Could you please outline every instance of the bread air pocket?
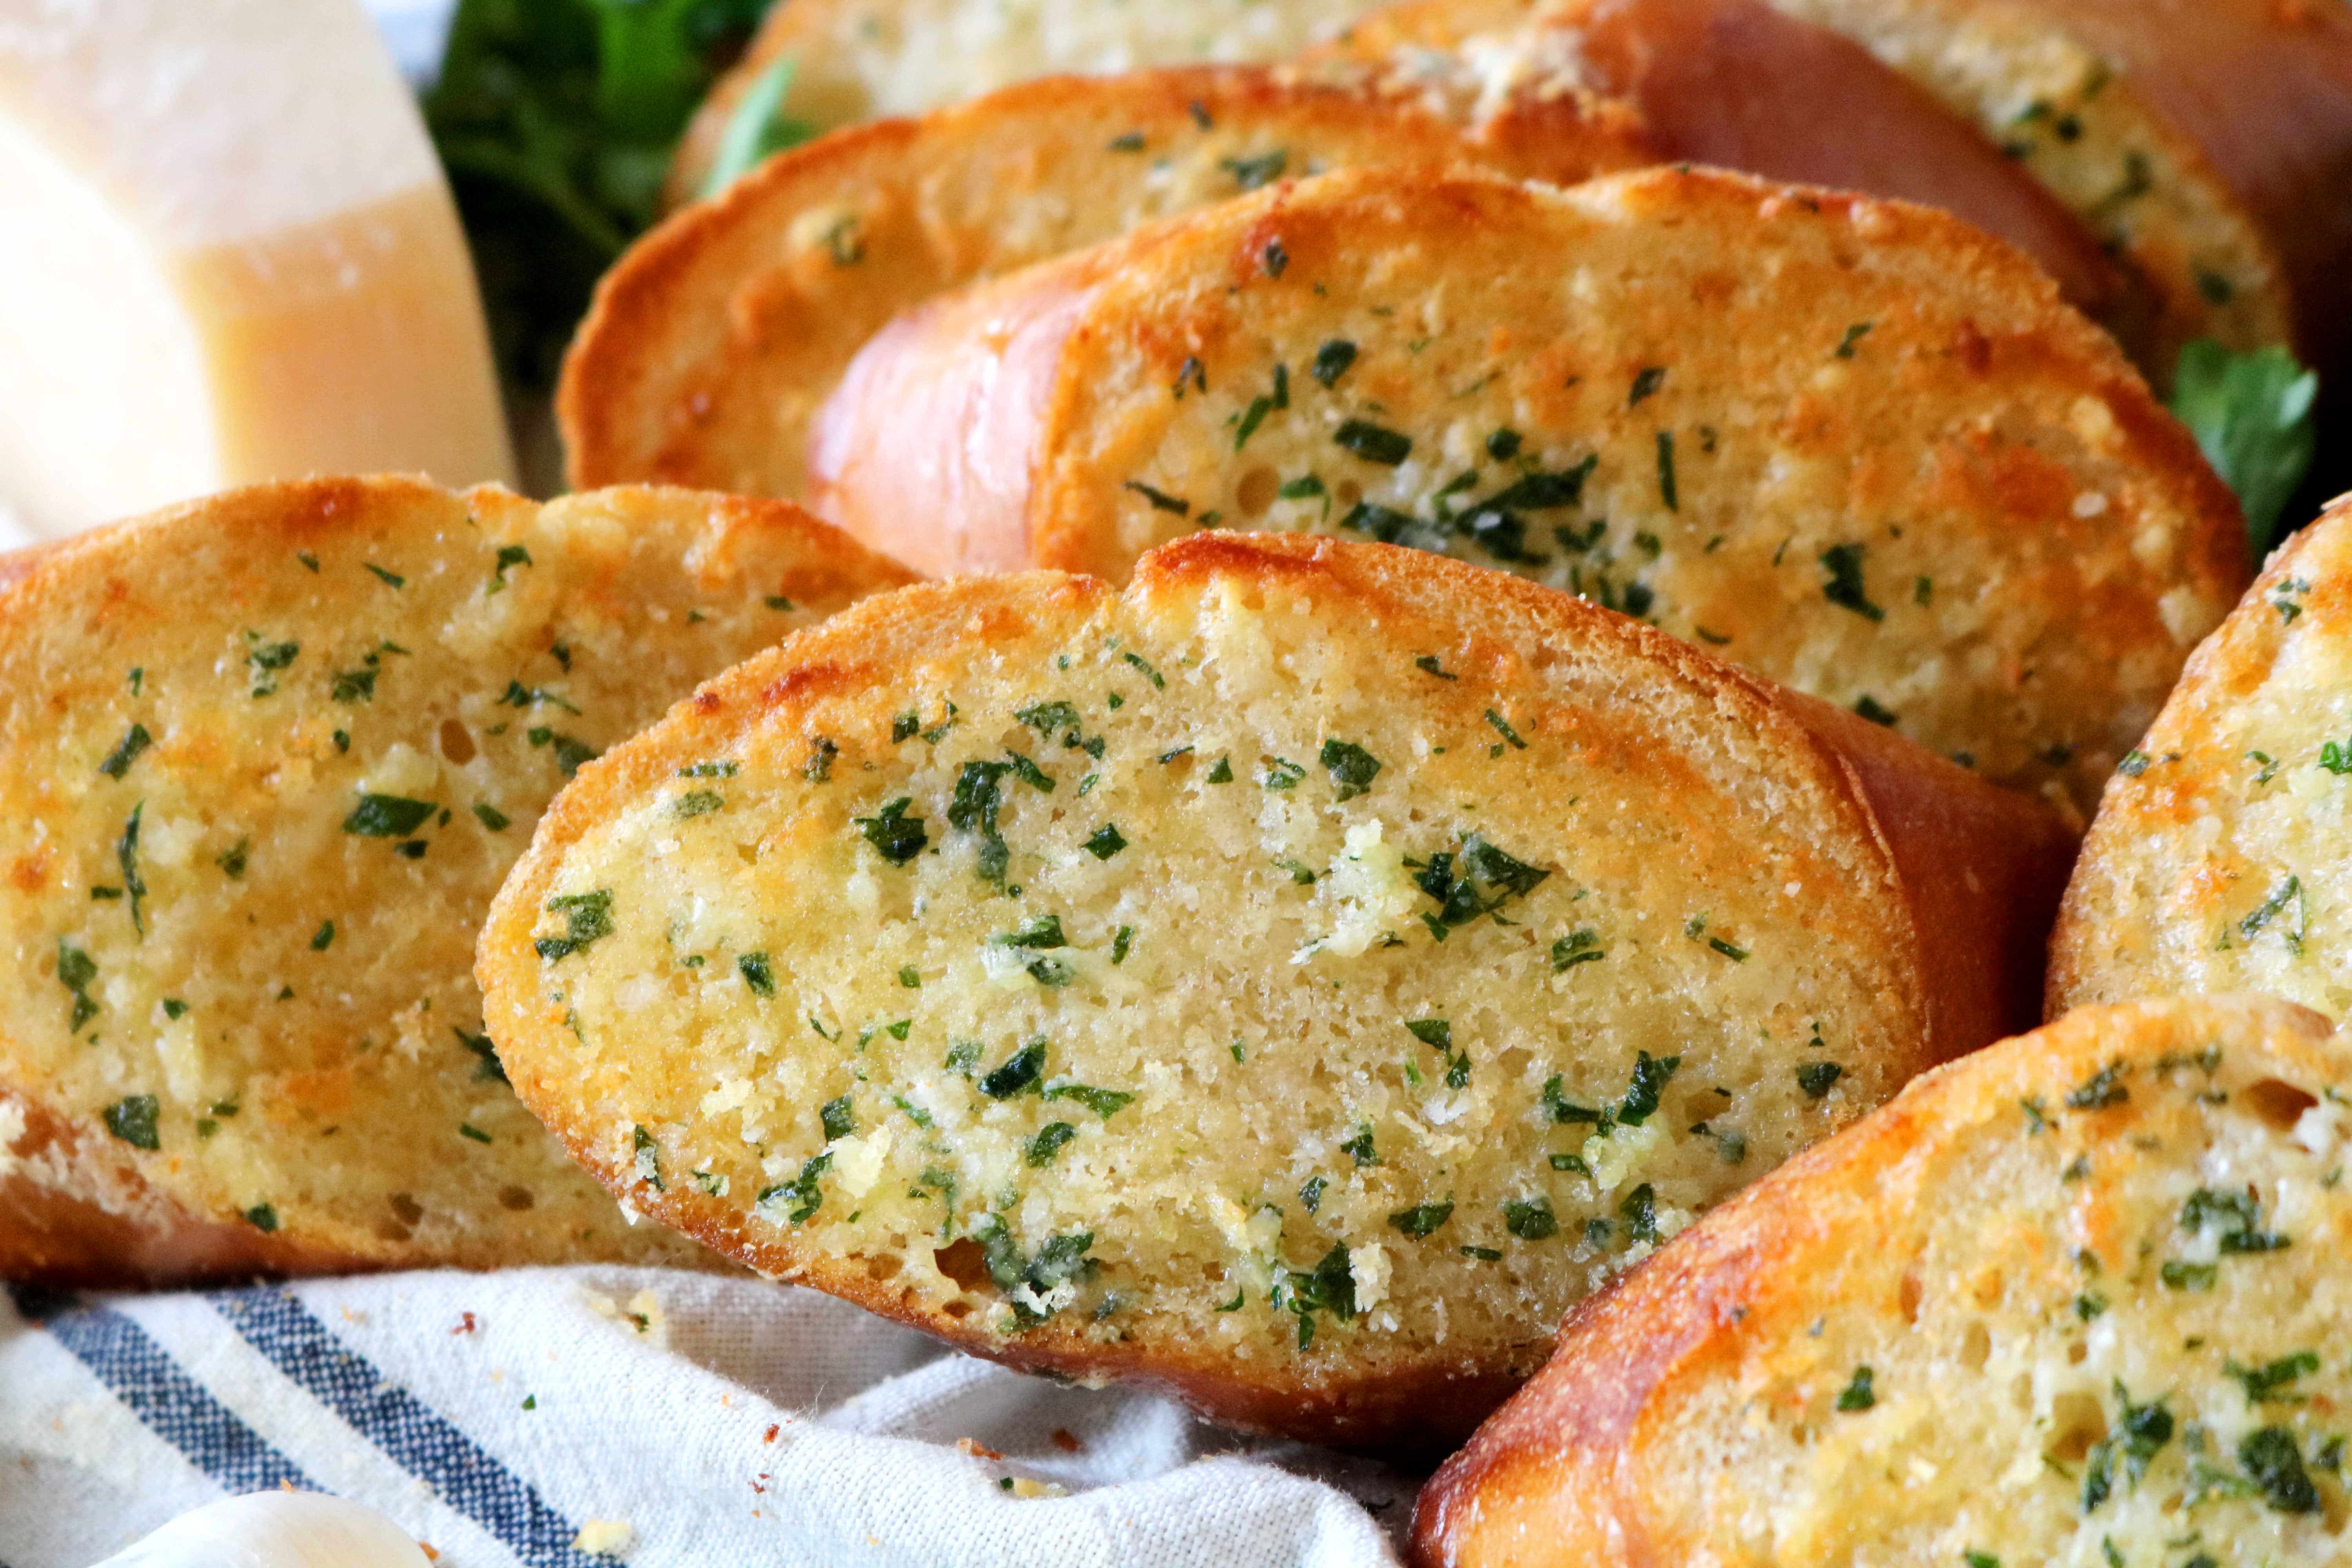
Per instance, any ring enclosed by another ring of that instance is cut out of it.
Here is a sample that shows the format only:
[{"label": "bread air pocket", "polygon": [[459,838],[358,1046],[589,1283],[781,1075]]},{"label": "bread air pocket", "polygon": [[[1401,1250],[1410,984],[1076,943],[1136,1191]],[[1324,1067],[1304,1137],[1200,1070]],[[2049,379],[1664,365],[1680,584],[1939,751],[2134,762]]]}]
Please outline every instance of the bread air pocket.
[{"label": "bread air pocket", "polygon": [[2218,621],[2248,574],[2243,525],[2232,498],[2114,346],[2017,252],[1929,210],[1696,170],[1650,169],[1559,191],[1472,174],[1370,168],[1273,188],[939,300],[896,321],[865,347],[815,426],[813,505],[879,548],[926,570],[1019,560],[1120,577],[1150,545],[1204,527],[1306,531],[1411,544],[1566,588],[1876,721],[2011,785],[2042,791],[2087,815],[2107,773],[2138,736],[2197,638]]},{"label": "bread air pocket", "polygon": [[653,1227],[633,1229],[513,1099],[467,969],[475,930],[548,801],[573,773],[715,672],[905,574],[789,506],[677,492],[623,489],[540,506],[492,487],[456,495],[411,479],[375,478],[265,485],[194,502],[20,557],[0,595],[0,1278],[109,1285],[177,1284],[275,1272],[597,1260],[708,1261]]},{"label": "bread air pocket", "polygon": [[517,1092],[625,1202],[769,1274],[813,1284],[1009,1363],[1075,1377],[1156,1382],[1225,1422],[1331,1442],[1417,1447],[1453,1442],[1546,1355],[1559,1312],[1745,1183],[1894,1091],[1911,1074],[2031,1016],[2043,923],[2070,846],[2052,816],[1853,716],[1763,686],[1696,650],[1570,597],[1425,553],[1336,541],[1207,535],[1148,554],[1129,589],[1042,572],[887,595],[714,680],[657,726],[581,771],[498,900],[477,966]]},{"label": "bread air pocket", "polygon": [[2155,1563],[2202,1544],[2207,1561],[2320,1563],[2341,1554],[2344,1362],[2332,1352],[2352,1321],[2340,1281],[2352,1205],[2341,1184],[2352,1062],[2323,1017],[2275,999],[2242,994],[2084,1008],[1922,1078],[1885,1107],[1769,1176],[1568,1318],[1554,1362],[1431,1480],[1416,1510],[1416,1562],[1454,1567],[1669,1562],[1951,1563]]}]

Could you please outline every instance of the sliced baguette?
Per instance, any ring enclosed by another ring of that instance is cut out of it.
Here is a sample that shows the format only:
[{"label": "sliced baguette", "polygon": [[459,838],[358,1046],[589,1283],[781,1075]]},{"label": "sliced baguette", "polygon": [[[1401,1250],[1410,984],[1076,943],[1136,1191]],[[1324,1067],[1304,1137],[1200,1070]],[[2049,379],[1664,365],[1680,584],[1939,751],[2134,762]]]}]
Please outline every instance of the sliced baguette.
[{"label": "sliced baguette", "polygon": [[748,91],[779,67],[792,73],[777,114],[822,132],[876,118],[919,115],[1035,79],[1071,74],[1114,74],[1157,67],[1273,62],[1331,38],[1377,0],[1185,0],[1170,6],[1105,5],[1099,0],[791,0],[773,7],[742,59],[715,86],[681,140],[665,192],[673,206],[700,195],[730,122]]},{"label": "sliced baguette", "polygon": [[719,679],[560,795],[485,927],[477,973],[519,1094],[624,1202],[767,1274],[807,1282],[1014,1366],[1168,1386],[1220,1421],[1318,1440],[1406,1448],[1450,1445],[1542,1359],[1560,1310],[1729,1191],[2031,1007],[2035,942],[2070,847],[2054,816],[1850,715],[1770,688],[1633,622],[1514,579],[1411,551],[1297,537],[1202,535],[1148,555],[1129,589],[1050,573],[969,580],[880,597]]},{"label": "sliced baguette", "polygon": [[1123,577],[1144,549],[1202,525],[1367,534],[1458,553],[1625,607],[1772,679],[1872,714],[2003,783],[2070,798],[2086,816],[2101,783],[2153,715],[2188,652],[2247,581],[2245,534],[2235,500],[2120,354],[2018,254],[1940,213],[1704,171],[1647,170],[1559,192],[1467,174],[1370,168],[1282,185],[955,295],[899,320],[864,349],[817,425],[812,504],[872,544],[929,574],[1041,564]]},{"label": "sliced baguette", "polygon": [[1560,98],[1524,101],[1468,135],[1418,92],[1403,99],[1357,88],[1279,81],[1264,70],[1190,69],[1116,79],[1040,81],[917,120],[862,125],[773,159],[717,200],[677,216],[635,247],[603,281],[565,364],[558,405],[574,487],[649,479],[787,498],[801,492],[810,420],[864,342],[902,310],[954,288],[1109,238],[1148,221],[1224,199],[1284,175],[1367,163],[1464,161],[1514,176],[1568,181],[1649,161],[1623,116]]},{"label": "sliced baguette", "polygon": [[2344,498],[2275,552],[2238,608],[2195,653],[2158,718],[2110,782],[2076,868],[2053,948],[2047,1009],[2053,1016],[2083,1004],[2170,994],[2260,990],[2290,998],[2340,1020],[2352,1007],[2352,497]]},{"label": "sliced baguette", "polygon": [[1581,0],[1574,5],[1463,4],[1458,1],[1379,14],[1350,32],[1338,56],[1381,61],[1394,91],[1423,79],[1448,82],[1466,68],[1509,94],[1595,93],[1635,114],[1660,163],[1699,163],[1773,179],[1917,202],[1951,213],[2023,249],[2057,280],[2066,300],[2126,335],[2153,310],[2149,300],[2100,248],[2087,226],[2034,176],[1927,90],[1843,35],[1774,9],[1768,0]]},{"label": "sliced baguette", "polygon": [[693,1262],[697,1250],[651,1226],[634,1229],[513,1099],[485,1034],[468,962],[478,922],[547,801],[581,761],[635,731],[710,674],[906,574],[786,505],[649,489],[617,490],[538,506],[495,488],[458,494],[392,478],[306,481],[241,489],[108,529],[15,561],[0,595],[0,951],[12,956],[0,983],[0,1278],[86,1284],[172,1284],[271,1271],[610,1259]]},{"label": "sliced baguette", "polygon": [[1451,1567],[1865,1563],[1890,1568],[2081,1563],[2252,1565],[2341,1562],[2343,1411],[2352,1394],[2341,1349],[2352,1320],[2342,1260],[2352,1241],[2352,1193],[2338,1183],[2352,1132],[2352,1056],[2315,1014],[2250,995],[2090,1008],[1927,1075],[1879,1111],[1767,1177],[1568,1317],[1555,1360],[1423,1489],[1413,1529],[1417,1562]]},{"label": "sliced baguette", "polygon": [[[2340,195],[2352,183],[2352,15],[2344,6],[2236,0],[2186,5],[2139,0],[1769,0],[1790,18],[1842,34],[1916,82],[2044,184],[2129,271],[2131,288],[2102,317],[2159,385],[2168,384],[2181,344],[2204,336],[2240,350],[2284,342],[2321,366],[2340,366],[2352,341],[2352,207]],[[1655,7],[1613,0],[1414,0],[1364,19],[1333,47],[1342,57],[1411,61],[1419,54],[1468,52],[1503,80],[1515,72],[1556,72],[1561,53],[1579,57],[1585,31],[1600,21],[1601,48],[1568,79],[1610,90],[1629,90],[1609,58],[1624,14]],[[1669,57],[1660,73],[1668,92],[1688,62]],[[1822,118],[1833,124],[1851,94],[1824,99]],[[1815,71],[1793,85],[1822,92]]]}]

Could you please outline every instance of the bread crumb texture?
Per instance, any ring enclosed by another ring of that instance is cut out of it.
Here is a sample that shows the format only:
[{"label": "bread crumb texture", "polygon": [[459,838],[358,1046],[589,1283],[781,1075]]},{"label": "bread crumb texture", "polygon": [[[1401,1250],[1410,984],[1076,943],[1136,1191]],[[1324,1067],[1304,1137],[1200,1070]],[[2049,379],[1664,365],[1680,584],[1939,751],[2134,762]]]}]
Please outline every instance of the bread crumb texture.
[{"label": "bread crumb texture", "polygon": [[2149,721],[2195,641],[2217,623],[2249,574],[2236,505],[2106,338],[2061,305],[2046,278],[1951,218],[1898,204],[1786,190],[1729,174],[1661,170],[1595,180],[1570,191],[1369,170],[1263,193],[1137,237],[1105,266],[1063,348],[1035,445],[1031,524],[1040,563],[1119,574],[1150,545],[1201,525],[1345,533],[1435,550],[1530,577],[1643,618],[1773,679],[1858,710],[2000,781],[2091,807],[2100,784]]},{"label": "bread crumb texture", "polygon": [[[653,490],[617,490],[539,506],[496,489],[459,495],[390,479],[310,481],[236,491],[84,537],[32,562],[0,604],[0,1081],[71,1131],[9,1159],[13,1175],[166,1228],[178,1218],[217,1221],[351,1263],[477,1265],[589,1258],[681,1260],[692,1251],[651,1226],[634,1230],[516,1101],[483,1024],[468,961],[478,921],[551,795],[588,759],[652,720],[699,679],[900,574],[788,507]],[[24,1136],[21,1106],[0,1131]]]},{"label": "bread crumb texture", "polygon": [[2158,720],[2116,770],[2077,865],[2053,942],[2050,1009],[2168,993],[2260,990],[2293,999],[2340,1020],[2352,1006],[2352,500],[2343,500],[2281,548],[2223,626],[2198,651]]},{"label": "bread crumb texture", "polygon": [[1381,1377],[1524,1375],[1541,1362],[1561,1309],[1660,1245],[1731,1190],[1885,1096],[1926,1061],[1921,980],[1885,851],[1841,774],[1785,714],[1727,669],[1575,603],[1402,552],[1196,540],[1128,592],[1045,573],[891,595],[728,675],[570,790],[485,931],[480,973],[524,1097],[625,1200],[772,1273],[803,1279],[992,1352],[1086,1376],[1122,1369],[1299,1394],[1297,1406],[1220,1405],[1258,1425],[1304,1424],[1304,1405]]},{"label": "bread crumb texture", "polygon": [[[2347,1051],[2317,1016],[2268,998],[2239,997],[2086,1009],[1928,1076],[1875,1115],[1767,1180],[1562,1330],[1562,1356],[1424,1492],[1417,1527],[1430,1562],[1501,1562],[1500,1544],[1540,1518],[1560,1550],[1509,1561],[1761,1564],[2316,1563],[2341,1560],[2348,1509],[2343,1467],[2352,1390],[2342,1349],[2352,1305],[2340,1259],[2352,1238],[2352,1201],[2342,1184],[2352,1121]],[[1622,1409],[1577,1423],[1577,1387],[1612,1380],[1630,1395]]]}]

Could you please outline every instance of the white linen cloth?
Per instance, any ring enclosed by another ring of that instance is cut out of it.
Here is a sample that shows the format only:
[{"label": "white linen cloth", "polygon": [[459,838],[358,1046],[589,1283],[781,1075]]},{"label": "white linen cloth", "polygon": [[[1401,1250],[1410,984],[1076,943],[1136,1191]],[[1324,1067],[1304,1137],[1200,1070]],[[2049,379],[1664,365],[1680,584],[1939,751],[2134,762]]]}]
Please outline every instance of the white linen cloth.
[{"label": "white linen cloth", "polygon": [[438,1553],[441,1568],[704,1568],[708,1565],[1002,1565],[1006,1568],[1202,1568],[1265,1564],[1358,1568],[1395,1563],[1417,1479],[1365,1459],[1220,1432],[1156,1394],[1068,1387],[1004,1370],[807,1289],[679,1271],[585,1267],[474,1274],[430,1272],[196,1293],[87,1298],[0,1294],[0,1568],[87,1568],[181,1514],[220,1497],[284,1486],[331,1492],[374,1507]]}]

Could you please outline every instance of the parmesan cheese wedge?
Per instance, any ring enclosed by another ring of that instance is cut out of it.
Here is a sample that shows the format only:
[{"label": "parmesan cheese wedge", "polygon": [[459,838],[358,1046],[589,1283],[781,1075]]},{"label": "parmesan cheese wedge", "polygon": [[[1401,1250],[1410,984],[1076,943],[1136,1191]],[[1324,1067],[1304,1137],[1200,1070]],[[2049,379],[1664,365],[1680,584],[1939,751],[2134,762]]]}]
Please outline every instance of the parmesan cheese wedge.
[{"label": "parmesan cheese wedge", "polygon": [[450,484],[511,479],[513,468],[478,294],[449,195],[411,98],[355,0],[0,0],[0,521],[12,513],[22,534],[51,536],[241,482],[327,471],[420,470]]}]

